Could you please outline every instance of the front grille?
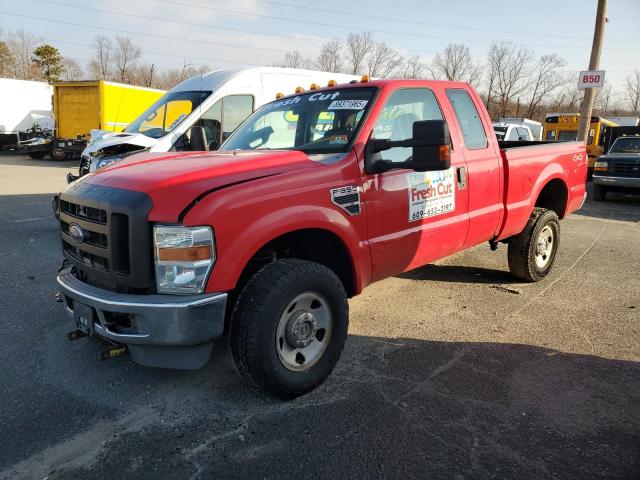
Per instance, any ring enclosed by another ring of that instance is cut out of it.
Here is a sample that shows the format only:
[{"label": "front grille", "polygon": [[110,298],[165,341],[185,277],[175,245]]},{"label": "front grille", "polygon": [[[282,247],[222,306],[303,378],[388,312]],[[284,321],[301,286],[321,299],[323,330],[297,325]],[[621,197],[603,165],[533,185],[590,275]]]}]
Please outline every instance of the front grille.
[{"label": "front grille", "polygon": [[104,210],[90,207],[67,202],[68,201],[62,201],[60,207],[62,212],[66,213],[73,217],[80,219],[84,219],[101,224],[107,224],[107,212]]},{"label": "front grille", "polygon": [[148,196],[143,193],[92,185],[79,181],[69,185],[66,191],[60,195],[60,230],[64,257],[75,266],[80,279],[92,285],[114,291],[144,293],[153,289],[152,269],[151,228],[147,220],[147,215],[151,207],[151,202]]},{"label": "front grille", "polygon": [[609,172],[615,176],[634,177],[640,177],[640,161],[630,161],[618,160],[609,164]]}]

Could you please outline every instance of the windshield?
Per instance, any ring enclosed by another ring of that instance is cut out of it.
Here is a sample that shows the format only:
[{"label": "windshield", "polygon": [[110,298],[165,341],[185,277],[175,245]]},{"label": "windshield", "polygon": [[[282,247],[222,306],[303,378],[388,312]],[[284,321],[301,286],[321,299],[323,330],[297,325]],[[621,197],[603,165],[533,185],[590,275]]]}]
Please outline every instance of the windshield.
[{"label": "windshield", "polygon": [[640,137],[634,137],[632,138],[628,137],[626,138],[618,138],[614,143],[610,149],[608,153],[640,153]]},{"label": "windshield", "polygon": [[310,92],[270,103],[259,109],[236,130],[222,146],[222,150],[296,149],[309,153],[335,153],[347,150],[370,103],[375,90],[371,87],[328,90],[321,92]]},{"label": "windshield", "polygon": [[499,141],[504,140],[505,135],[508,127],[499,127],[495,126],[494,129],[496,136]]},{"label": "windshield", "polygon": [[183,91],[181,92],[169,92],[159,99],[123,131],[127,133],[140,133],[152,138],[159,138],[170,132],[175,128],[196,108],[212,93],[208,91]]},{"label": "windshield", "polygon": [[568,130],[566,131],[559,131],[558,134],[558,141],[562,142],[567,141],[576,141],[577,137],[577,130]]}]

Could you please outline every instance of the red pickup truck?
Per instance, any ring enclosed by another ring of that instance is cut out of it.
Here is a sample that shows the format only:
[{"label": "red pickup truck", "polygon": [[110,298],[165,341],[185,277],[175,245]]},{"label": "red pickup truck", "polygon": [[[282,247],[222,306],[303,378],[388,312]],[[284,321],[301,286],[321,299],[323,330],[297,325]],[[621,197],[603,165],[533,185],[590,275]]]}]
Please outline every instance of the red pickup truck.
[{"label": "red pickup truck", "polygon": [[[540,281],[550,272],[560,241],[559,219],[580,208],[586,196],[587,155],[581,143],[498,142],[480,97],[468,84],[442,81],[394,80],[364,81],[318,88],[281,98],[259,109],[235,131],[218,152],[140,154],[72,183],[59,196],[59,216],[65,264],[57,279],[64,296],[65,307],[77,327],[69,338],[96,335],[116,346],[109,352],[128,350],[133,360],[144,365],[172,368],[200,368],[208,361],[215,338],[228,332],[232,354],[239,372],[254,385],[286,399],[312,390],[329,375],[341,355],[348,328],[348,300],[369,284],[434,261],[483,242],[508,244],[508,263],[512,274],[525,281]],[[193,128],[190,141],[205,145],[202,129]]]}]

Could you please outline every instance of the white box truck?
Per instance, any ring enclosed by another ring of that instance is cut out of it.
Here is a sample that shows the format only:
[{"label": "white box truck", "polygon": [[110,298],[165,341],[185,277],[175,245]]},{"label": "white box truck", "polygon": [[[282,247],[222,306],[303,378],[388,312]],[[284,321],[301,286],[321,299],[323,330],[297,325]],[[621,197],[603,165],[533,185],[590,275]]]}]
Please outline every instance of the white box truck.
[{"label": "white box truck", "polygon": [[[140,151],[160,152],[194,150],[214,150],[257,108],[275,99],[278,93],[291,94],[299,87],[310,90],[312,83],[323,87],[330,81],[341,83],[359,80],[359,76],[298,69],[270,67],[256,67],[243,69],[223,69],[192,77],[174,87],[154,103],[122,132],[93,131],[91,140],[81,156],[79,175],[82,176]],[[72,181],[77,177],[70,175],[67,180]]]},{"label": "white box truck", "polygon": [[[30,131],[41,130],[53,130],[52,107],[52,99],[53,87],[47,83],[43,82],[0,78],[0,150],[6,147],[16,147],[20,141],[29,138]],[[35,158],[40,158],[39,153],[35,152]]]}]

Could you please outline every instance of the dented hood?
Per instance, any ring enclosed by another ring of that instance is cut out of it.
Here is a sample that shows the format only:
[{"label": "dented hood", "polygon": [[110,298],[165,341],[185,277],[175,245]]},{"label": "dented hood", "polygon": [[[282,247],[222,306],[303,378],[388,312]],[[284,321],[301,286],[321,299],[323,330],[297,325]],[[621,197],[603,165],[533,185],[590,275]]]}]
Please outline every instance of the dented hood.
[{"label": "dented hood", "polygon": [[118,146],[124,144],[140,147],[140,150],[155,145],[158,140],[151,138],[139,133],[112,132],[101,130],[91,130],[91,141],[82,153],[88,155],[94,154],[100,150],[104,150],[106,155],[109,155],[109,148]]},{"label": "dented hood", "polygon": [[78,181],[104,186],[147,193],[152,200],[153,206],[148,219],[152,221],[177,222],[181,212],[199,196],[232,184],[242,183],[265,177],[302,169],[320,167],[321,163],[310,159],[307,155],[299,151],[247,151],[243,152],[221,152],[159,153],[141,153],[84,177]]}]

